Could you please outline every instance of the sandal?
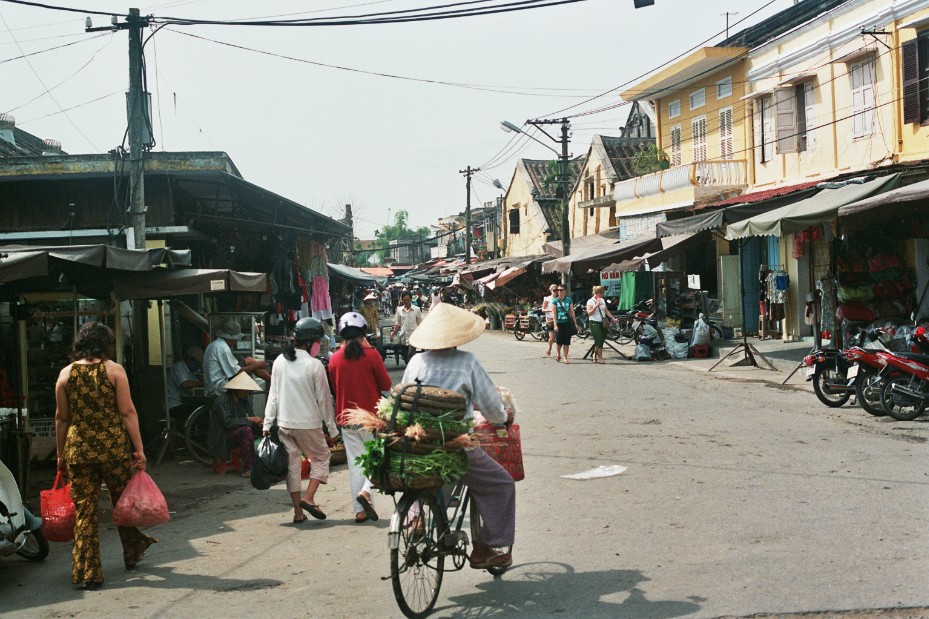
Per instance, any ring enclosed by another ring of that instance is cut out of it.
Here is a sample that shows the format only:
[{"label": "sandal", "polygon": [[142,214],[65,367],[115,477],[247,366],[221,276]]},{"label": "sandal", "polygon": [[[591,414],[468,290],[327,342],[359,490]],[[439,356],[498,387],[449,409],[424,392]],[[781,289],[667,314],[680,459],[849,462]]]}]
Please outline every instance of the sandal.
[{"label": "sandal", "polygon": [[[372,504],[370,498],[363,493],[359,493],[356,497],[357,502],[361,505],[367,518],[373,521],[377,521],[379,517]],[[357,522],[357,515],[356,520]]]},{"label": "sandal", "polygon": [[326,514],[320,509],[318,505],[313,504],[309,504],[308,502],[301,500],[299,503],[300,507],[310,513],[314,518],[321,520],[326,520]]},{"label": "sandal", "polygon": [[555,359],[556,362],[561,362],[562,360],[560,356],[556,356]]},{"label": "sandal", "polygon": [[476,569],[501,568],[507,568],[511,566],[513,561],[511,553],[497,553],[480,562],[476,563],[469,560],[469,564],[471,568]]},{"label": "sandal", "polygon": [[368,521],[368,517],[366,513],[364,512],[360,512],[355,514],[355,523],[358,524],[363,523]]},{"label": "sandal", "polygon": [[563,362],[566,364],[570,364],[571,363],[566,357]]}]

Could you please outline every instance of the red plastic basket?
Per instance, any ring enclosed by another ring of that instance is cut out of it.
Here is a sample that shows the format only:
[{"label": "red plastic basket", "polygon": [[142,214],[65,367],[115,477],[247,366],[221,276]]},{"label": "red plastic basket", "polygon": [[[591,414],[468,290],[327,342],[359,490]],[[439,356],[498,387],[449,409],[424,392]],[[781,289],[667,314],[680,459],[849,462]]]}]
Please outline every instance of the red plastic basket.
[{"label": "red plastic basket", "polygon": [[521,441],[519,427],[516,423],[506,428],[498,427],[488,424],[482,424],[474,428],[474,433],[480,435],[482,447],[486,453],[506,470],[516,482],[525,478],[521,448]]},{"label": "red plastic basket", "polygon": [[67,542],[74,539],[74,531],[76,516],[76,509],[70,494],[71,483],[59,488],[61,480],[61,472],[56,475],[52,490],[40,490],[40,510],[42,521],[44,537],[49,541],[58,542]]}]

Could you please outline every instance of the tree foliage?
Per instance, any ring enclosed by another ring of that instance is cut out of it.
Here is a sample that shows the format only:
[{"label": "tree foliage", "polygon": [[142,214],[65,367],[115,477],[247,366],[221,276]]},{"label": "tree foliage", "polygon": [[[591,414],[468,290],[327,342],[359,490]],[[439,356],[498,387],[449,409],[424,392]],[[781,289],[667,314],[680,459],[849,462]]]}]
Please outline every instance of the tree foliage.
[{"label": "tree foliage", "polygon": [[401,241],[405,240],[414,241],[424,240],[431,237],[431,232],[428,226],[423,226],[415,229],[408,227],[409,215],[407,210],[398,210],[394,215],[393,223],[388,225],[384,226],[375,233],[375,247],[377,248],[382,260],[386,260],[389,256],[389,246],[391,241]]},{"label": "tree foliage", "polygon": [[632,162],[632,170],[637,176],[641,176],[659,171],[668,167],[670,163],[670,159],[666,153],[655,145],[651,145],[638,151],[635,155]]}]

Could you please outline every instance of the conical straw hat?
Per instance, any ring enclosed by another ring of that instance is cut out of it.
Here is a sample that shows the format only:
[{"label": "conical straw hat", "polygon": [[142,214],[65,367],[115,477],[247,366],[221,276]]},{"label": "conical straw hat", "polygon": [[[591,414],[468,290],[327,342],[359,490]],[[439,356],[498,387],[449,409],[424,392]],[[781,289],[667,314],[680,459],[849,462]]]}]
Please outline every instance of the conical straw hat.
[{"label": "conical straw hat", "polygon": [[262,391],[261,387],[257,384],[251,376],[245,372],[241,372],[227,382],[224,386],[224,389],[231,390]]},{"label": "conical straw hat", "polygon": [[471,312],[446,303],[442,303],[430,310],[423,321],[409,337],[409,344],[416,348],[427,350],[436,350],[457,347],[472,341],[481,335],[486,328],[484,320],[479,316]]}]

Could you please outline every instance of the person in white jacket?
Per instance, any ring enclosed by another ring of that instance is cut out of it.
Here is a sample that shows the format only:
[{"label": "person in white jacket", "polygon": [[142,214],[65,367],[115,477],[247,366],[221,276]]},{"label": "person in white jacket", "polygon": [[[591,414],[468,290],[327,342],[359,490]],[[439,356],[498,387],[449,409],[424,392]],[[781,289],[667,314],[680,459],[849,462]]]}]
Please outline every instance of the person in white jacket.
[{"label": "person in white jacket", "polygon": [[[330,452],[323,429],[324,423],[333,439],[338,436],[338,428],[335,421],[333,401],[325,369],[321,361],[311,355],[311,349],[324,335],[322,323],[316,319],[307,317],[298,321],[294,328],[294,341],[273,364],[270,387],[264,416],[263,433],[266,437],[276,421],[279,429],[279,438],[287,450],[289,460],[287,480],[287,488],[292,500],[294,511],[293,523],[302,523],[307,519],[304,510],[319,520],[325,519],[326,515],[315,501],[315,495],[320,485],[327,482],[329,472]],[[311,464],[311,474],[306,492],[301,495],[301,474],[302,452],[307,454]]]}]

